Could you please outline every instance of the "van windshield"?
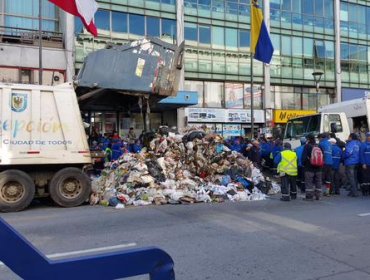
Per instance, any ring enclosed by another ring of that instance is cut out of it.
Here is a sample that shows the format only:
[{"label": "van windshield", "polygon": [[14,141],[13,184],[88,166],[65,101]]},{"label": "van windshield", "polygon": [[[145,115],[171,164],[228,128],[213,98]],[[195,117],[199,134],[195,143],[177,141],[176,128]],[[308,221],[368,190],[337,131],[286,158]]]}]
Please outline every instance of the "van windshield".
[{"label": "van windshield", "polygon": [[314,134],[316,137],[320,132],[321,115],[312,115],[314,116],[309,116],[298,118],[288,121],[285,132],[284,137],[284,139],[291,138],[296,138],[296,139],[309,134]]}]

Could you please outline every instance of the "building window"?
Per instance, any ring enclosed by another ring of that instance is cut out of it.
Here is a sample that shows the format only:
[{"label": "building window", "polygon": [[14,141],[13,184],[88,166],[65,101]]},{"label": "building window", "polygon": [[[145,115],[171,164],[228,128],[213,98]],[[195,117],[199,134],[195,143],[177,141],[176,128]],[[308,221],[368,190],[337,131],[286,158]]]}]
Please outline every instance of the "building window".
[{"label": "building window", "polygon": [[225,83],[225,108],[234,108],[238,109],[239,108],[243,108],[243,94],[244,88],[243,84],[233,83]]},{"label": "building window", "polygon": [[184,30],[185,40],[190,41],[198,41],[198,37],[197,24],[191,23],[185,23]]},{"label": "building window", "polygon": [[213,26],[212,29],[212,47],[215,48],[224,48],[225,41],[224,36],[224,28],[222,27]]},{"label": "building window", "polygon": [[248,48],[250,45],[250,32],[246,30],[239,30],[239,47],[242,48]]},{"label": "building window", "polygon": [[162,19],[162,35],[166,36],[170,36],[173,40],[175,39],[177,34],[176,33],[176,21],[171,19]]},{"label": "building window", "polygon": [[186,80],[184,84],[184,89],[187,91],[196,91],[198,94],[198,104],[193,107],[202,107],[204,98],[203,100],[204,85],[203,81],[198,81]]},{"label": "building window", "polygon": [[[37,30],[39,27],[39,0],[5,0],[4,4],[5,8],[5,26],[14,28],[23,29],[33,29]],[[57,7],[52,3],[46,0],[42,0],[43,9],[42,10],[42,15],[43,19],[42,26],[43,31],[48,31],[55,32],[59,31]]]},{"label": "building window", "polygon": [[106,10],[98,10],[95,15],[95,24],[98,29],[106,30],[110,30],[110,11]]},{"label": "building window", "polygon": [[237,29],[227,28],[225,29],[225,33],[226,41],[225,39],[226,47],[227,48],[233,50],[237,50],[238,44],[238,31]]},{"label": "building window", "polygon": [[127,19],[128,17],[126,13],[124,13],[112,11],[112,31],[114,32],[127,33],[128,30],[127,25]]},{"label": "building window", "polygon": [[147,35],[149,35],[155,37],[160,37],[160,19],[155,17],[146,17],[146,29]]},{"label": "building window", "polygon": [[140,15],[130,14],[129,17],[129,32],[135,35],[144,36],[145,34],[145,20],[144,16]]},{"label": "building window", "polygon": [[224,85],[223,83],[213,82],[205,82],[204,91],[204,99],[205,107],[209,107],[222,108],[223,93],[224,89]]},{"label": "building window", "polygon": [[211,42],[211,26],[199,25],[199,42],[202,44],[208,44],[208,46]]}]

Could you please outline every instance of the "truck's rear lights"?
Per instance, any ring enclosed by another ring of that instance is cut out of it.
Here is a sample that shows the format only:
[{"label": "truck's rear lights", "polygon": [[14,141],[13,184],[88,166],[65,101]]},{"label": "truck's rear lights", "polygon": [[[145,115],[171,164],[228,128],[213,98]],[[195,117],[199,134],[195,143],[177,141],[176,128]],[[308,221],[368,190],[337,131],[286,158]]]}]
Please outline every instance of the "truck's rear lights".
[{"label": "truck's rear lights", "polygon": [[27,154],[40,154],[40,151],[28,151]]}]

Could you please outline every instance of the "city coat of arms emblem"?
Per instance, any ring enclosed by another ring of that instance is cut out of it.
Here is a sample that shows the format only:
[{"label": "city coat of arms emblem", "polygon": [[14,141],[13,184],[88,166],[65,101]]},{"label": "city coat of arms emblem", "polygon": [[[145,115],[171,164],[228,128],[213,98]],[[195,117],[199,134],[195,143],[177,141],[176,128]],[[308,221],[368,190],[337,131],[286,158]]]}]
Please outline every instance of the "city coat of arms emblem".
[{"label": "city coat of arms emblem", "polygon": [[11,107],[12,111],[17,112],[23,112],[27,107],[27,94],[16,93],[12,93],[11,100]]}]

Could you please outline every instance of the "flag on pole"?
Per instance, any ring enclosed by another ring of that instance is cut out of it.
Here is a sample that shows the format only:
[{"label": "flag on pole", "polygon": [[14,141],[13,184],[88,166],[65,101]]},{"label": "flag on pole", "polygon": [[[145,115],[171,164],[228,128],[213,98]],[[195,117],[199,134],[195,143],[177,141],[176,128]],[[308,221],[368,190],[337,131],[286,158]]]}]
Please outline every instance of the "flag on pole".
[{"label": "flag on pole", "polygon": [[84,25],[87,30],[95,37],[98,35],[97,29],[93,21],[94,15],[98,9],[98,5],[95,0],[48,0],[53,3],[60,8],[64,10],[64,11],[80,18]]},{"label": "flag on pole", "polygon": [[267,64],[271,62],[274,50],[266,25],[264,21],[262,11],[258,4],[258,0],[251,0],[251,52],[254,56],[255,59]]}]

